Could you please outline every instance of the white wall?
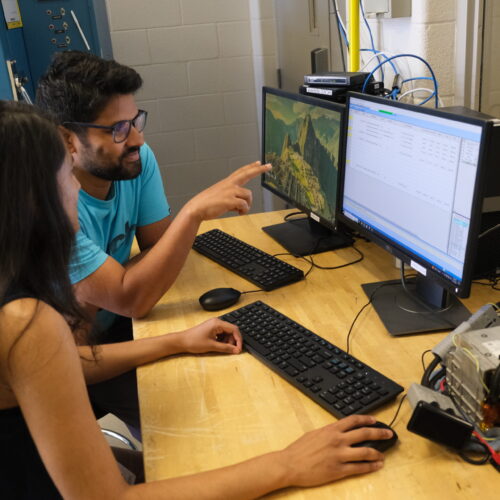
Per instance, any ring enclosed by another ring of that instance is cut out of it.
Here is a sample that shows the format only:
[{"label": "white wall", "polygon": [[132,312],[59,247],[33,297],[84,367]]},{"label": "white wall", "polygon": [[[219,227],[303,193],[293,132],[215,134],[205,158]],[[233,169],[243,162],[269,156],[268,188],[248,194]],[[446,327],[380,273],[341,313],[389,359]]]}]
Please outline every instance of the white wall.
[{"label": "white wall", "polygon": [[[137,97],[140,106],[149,112],[146,139],[155,152],[161,168],[166,192],[174,213],[192,196],[241,165],[260,159],[259,127],[256,103],[260,102],[256,86],[275,83],[275,47],[273,2],[264,0],[144,0],[107,0],[114,56],[117,61],[135,68],[144,79],[144,85]],[[254,195],[254,211],[262,211],[262,192],[258,179],[251,184]]]},{"label": "white wall", "polygon": [[[422,57],[430,64],[436,75],[439,85],[439,93],[444,105],[461,104],[455,101],[455,52],[457,32],[457,23],[456,0],[412,0],[412,16],[408,18],[384,19],[368,19],[376,40],[376,48],[396,53],[411,53]],[[425,65],[416,60],[401,58],[394,60],[405,78],[410,71],[412,77],[421,76],[430,76]],[[362,32],[362,47],[369,47],[369,39],[363,27]],[[387,70],[386,86],[391,86],[393,74],[391,70]],[[415,82],[415,86],[433,87],[431,82]],[[422,98],[427,94],[421,93]],[[386,63],[385,68],[390,65]]]}]

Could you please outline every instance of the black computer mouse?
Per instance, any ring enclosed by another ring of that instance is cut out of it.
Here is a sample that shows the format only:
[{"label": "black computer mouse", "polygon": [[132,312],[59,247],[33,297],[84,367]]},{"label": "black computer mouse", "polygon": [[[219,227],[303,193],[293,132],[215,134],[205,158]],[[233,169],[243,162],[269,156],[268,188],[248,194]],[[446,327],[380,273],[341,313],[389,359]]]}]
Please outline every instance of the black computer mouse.
[{"label": "black computer mouse", "polygon": [[241,292],[232,288],[217,288],[209,291],[200,296],[199,301],[202,308],[208,311],[214,311],[223,309],[229,307],[237,302],[241,296]]},{"label": "black computer mouse", "polygon": [[387,439],[377,440],[367,440],[352,444],[351,447],[370,447],[382,452],[386,451],[394,445],[398,439],[397,433],[389,426],[382,422],[378,421],[373,424],[364,426],[365,427],[370,427],[387,429],[393,432],[393,436]]}]

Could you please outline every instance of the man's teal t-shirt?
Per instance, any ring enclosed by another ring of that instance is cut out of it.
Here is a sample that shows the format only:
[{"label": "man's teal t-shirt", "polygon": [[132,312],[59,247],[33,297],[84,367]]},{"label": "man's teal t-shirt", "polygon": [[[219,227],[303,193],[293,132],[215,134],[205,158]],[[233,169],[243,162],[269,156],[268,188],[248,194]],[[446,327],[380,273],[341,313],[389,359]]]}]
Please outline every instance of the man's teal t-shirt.
[{"label": "man's teal t-shirt", "polygon": [[[170,214],[170,208],[165,195],[162,181],[157,162],[152,151],[145,143],[139,151],[142,164],[142,173],[133,180],[113,181],[108,199],[104,200],[96,199],[80,189],[78,204],[78,213],[80,228],[76,236],[76,242],[69,268],[70,279],[74,285],[94,272],[110,257],[124,265],[128,260],[137,228],[159,221]],[[101,316],[101,328],[111,325],[112,318],[105,319]]]}]

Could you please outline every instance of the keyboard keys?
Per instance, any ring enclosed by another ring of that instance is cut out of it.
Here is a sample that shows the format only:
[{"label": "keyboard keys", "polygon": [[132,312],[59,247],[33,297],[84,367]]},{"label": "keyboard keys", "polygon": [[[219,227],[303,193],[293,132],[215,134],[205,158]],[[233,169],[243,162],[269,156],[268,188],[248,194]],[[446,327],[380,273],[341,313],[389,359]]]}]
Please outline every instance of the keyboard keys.
[{"label": "keyboard keys", "polygon": [[335,416],[340,418],[354,413],[367,413],[396,397],[404,389],[391,380],[280,313],[262,302],[258,301],[223,316],[222,319],[238,325],[242,333],[245,347],[258,359],[265,360],[268,366],[278,374],[283,376],[298,389]]},{"label": "keyboard keys", "polygon": [[299,361],[305,365],[310,368],[315,366],[316,364],[313,360],[308,357],[304,355],[299,358]]},{"label": "keyboard keys", "polygon": [[325,391],[324,391],[320,393],[320,397],[321,397],[328,402],[328,403],[333,404],[336,402],[337,402],[337,398],[330,393]]},{"label": "keyboard keys", "polygon": [[302,372],[303,371],[307,370],[307,366],[299,361],[299,360],[294,359],[290,359],[289,361],[290,365],[294,367],[296,369]]},{"label": "keyboard keys", "polygon": [[[195,250],[258,286],[267,291],[296,282],[304,278],[303,271],[244,242],[218,229],[215,229],[197,236],[193,244]],[[290,325],[295,323],[289,320]]]}]

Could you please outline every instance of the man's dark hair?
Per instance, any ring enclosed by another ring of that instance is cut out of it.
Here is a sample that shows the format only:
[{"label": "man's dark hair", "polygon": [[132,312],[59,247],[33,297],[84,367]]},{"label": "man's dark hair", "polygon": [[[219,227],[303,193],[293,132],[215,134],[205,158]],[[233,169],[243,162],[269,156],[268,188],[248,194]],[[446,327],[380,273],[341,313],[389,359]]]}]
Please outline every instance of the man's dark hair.
[{"label": "man's dark hair", "polygon": [[142,86],[142,78],[134,69],[120,64],[113,60],[105,60],[92,54],[76,51],[57,52],[47,71],[39,80],[36,95],[36,104],[42,109],[48,113],[60,124],[64,122],[83,122],[90,123],[96,120],[108,103],[110,99],[118,95],[134,94]]}]

